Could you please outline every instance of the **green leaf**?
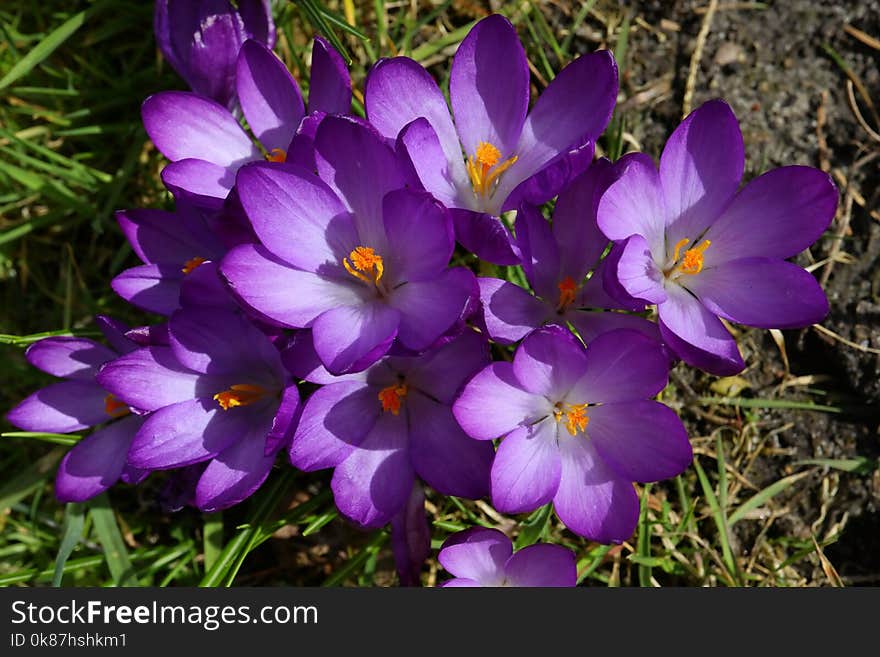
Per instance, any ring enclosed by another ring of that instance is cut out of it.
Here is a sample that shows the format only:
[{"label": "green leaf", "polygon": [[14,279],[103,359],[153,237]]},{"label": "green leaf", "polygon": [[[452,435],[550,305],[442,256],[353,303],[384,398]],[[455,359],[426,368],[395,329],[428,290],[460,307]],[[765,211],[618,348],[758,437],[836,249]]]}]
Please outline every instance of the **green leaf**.
[{"label": "green leaf", "polygon": [[809,471],[804,471],[783,478],[777,481],[763,489],[750,498],[734,511],[728,518],[728,525],[732,526],[737,522],[745,517],[749,512],[762,506],[771,499],[789,487],[797,481],[812,473]]},{"label": "green leaf", "polygon": [[39,440],[45,442],[71,447],[81,440],[81,435],[67,434],[60,434],[36,432],[18,431],[13,432],[3,432],[0,436],[6,438],[23,438]]},{"label": "green leaf", "polygon": [[514,546],[516,550],[533,544],[540,540],[545,531],[552,513],[552,503],[549,503],[531,513],[529,517],[521,524],[520,531],[516,538]]},{"label": "green leaf", "polygon": [[329,510],[330,511],[320,514],[302,530],[302,536],[306,537],[318,532],[322,528],[337,517],[338,517],[338,513],[336,509]]},{"label": "green leaf", "polygon": [[138,582],[134,574],[131,562],[115,517],[113,510],[106,493],[103,493],[90,502],[90,512],[98,540],[101,544],[104,552],[104,557],[116,586],[137,586]]},{"label": "green leaf", "polygon": [[724,513],[720,507],[717,498],[703,469],[698,460],[694,459],[693,464],[717,528],[722,551],[723,560],[731,580],[735,583],[734,575],[736,571],[736,566],[729,540],[728,527]]},{"label": "green leaf", "polygon": [[729,398],[707,397],[698,397],[700,403],[707,405],[713,404],[734,406],[746,408],[759,408],[769,409],[780,408],[798,410],[806,410],[833,413],[842,413],[842,408],[831,406],[814,404],[809,402],[801,402],[789,400],[775,399]]},{"label": "green leaf", "polygon": [[74,15],[48,35],[12,67],[0,81],[0,89],[4,89],[20,78],[26,75],[36,66],[47,58],[85,23],[88,12],[84,10]]},{"label": "green leaf", "polygon": [[46,481],[54,472],[54,468],[66,451],[60,447],[52,450],[47,454],[43,456],[15,477],[0,489],[0,514],[4,513],[11,506],[24,499],[45,485]]},{"label": "green leaf", "polygon": [[853,472],[863,474],[870,472],[879,464],[875,461],[866,457],[857,457],[852,459],[807,459],[795,461],[793,465],[815,465],[824,466],[847,472]]},{"label": "green leaf", "polygon": [[650,530],[650,525],[648,521],[648,498],[650,490],[650,484],[646,484],[643,489],[640,506],[640,511],[638,523],[637,552],[634,556],[637,557],[639,583],[641,587],[653,587],[651,580],[652,575],[651,566],[654,565],[651,561]]},{"label": "green leaf", "polygon": [[204,514],[203,534],[204,568],[206,572],[210,570],[216,562],[222,550],[223,538],[223,525],[222,512]]},{"label": "green leaf", "polygon": [[64,567],[73,550],[81,540],[85,517],[85,505],[81,503],[70,503],[66,505],[64,524],[62,531],[62,538],[58,553],[56,557],[55,566],[52,582],[52,587],[60,587],[64,571]]}]

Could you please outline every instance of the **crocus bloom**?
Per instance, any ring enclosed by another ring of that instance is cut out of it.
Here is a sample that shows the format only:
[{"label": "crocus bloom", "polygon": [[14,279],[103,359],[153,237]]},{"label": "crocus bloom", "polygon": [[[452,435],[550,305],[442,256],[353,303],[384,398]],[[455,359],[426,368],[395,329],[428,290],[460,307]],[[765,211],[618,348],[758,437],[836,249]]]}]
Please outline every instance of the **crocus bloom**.
[{"label": "crocus bloom", "polygon": [[487,495],[489,491],[489,470],[493,452],[491,445],[470,440],[457,425],[450,406],[461,385],[489,360],[485,340],[471,330],[420,357],[387,357],[363,372],[336,380],[323,370],[309,365],[310,359],[299,353],[294,359],[284,358],[292,370],[306,369],[305,375],[309,381],[325,384],[306,401],[290,447],[290,460],[294,466],[306,471],[335,468],[331,483],[336,505],[345,516],[362,527],[380,527],[392,520],[410,503],[414,481],[417,476],[440,493],[474,499]]},{"label": "crocus bloom", "polygon": [[517,342],[532,330],[544,324],[573,325],[587,344],[600,333],[617,328],[633,328],[659,340],[657,325],[639,316],[617,312],[603,312],[607,309],[641,310],[645,307],[643,302],[623,303],[606,292],[607,259],[601,259],[609,240],[599,231],[595,217],[596,204],[613,167],[607,160],[599,160],[574,181],[557,199],[551,225],[546,221],[538,208],[524,203],[516,215],[516,242],[522,257],[522,268],[535,295],[511,282],[489,277],[479,278],[484,323],[492,340],[503,343]]},{"label": "crocus bloom", "polygon": [[235,67],[240,48],[250,38],[272,48],[275,42],[275,30],[269,0],[239,0],[237,11],[228,0],[157,0],[154,15],[154,30],[157,43],[164,57],[194,91],[232,109],[235,105]]},{"label": "crocus bloom", "polygon": [[126,465],[126,457],[132,438],[143,422],[143,418],[130,412],[129,407],[96,382],[95,377],[101,365],[137,347],[121,335],[124,327],[110,318],[99,316],[97,322],[110,343],[109,347],[87,338],[67,337],[44,338],[28,347],[25,356],[30,364],[64,380],[35,392],[10,411],[6,419],[23,430],[56,433],[68,433],[100,425],[104,426],[78,442],[65,456],[56,472],[55,495],[61,502],[80,502],[91,498],[106,490],[121,478],[128,483],[138,482],[148,473]]},{"label": "crocus bloom", "polygon": [[103,366],[98,376],[100,383],[131,407],[152,412],[135,436],[128,454],[130,464],[151,470],[170,469],[209,460],[196,485],[195,504],[203,512],[230,507],[251,495],[266,478],[278,452],[289,442],[288,430],[299,405],[299,396],[272,342],[243,316],[219,309],[185,309],[174,312],[168,323],[169,346],[156,345],[138,349]]},{"label": "crocus bloom", "polygon": [[484,442],[503,436],[492,467],[492,505],[504,514],[532,511],[552,500],[557,516],[575,533],[600,542],[621,542],[630,536],[637,522],[639,503],[631,481],[648,482],[679,475],[690,463],[692,454],[686,431],[676,413],[664,405],[650,399],[666,386],[669,362],[659,343],[631,329],[617,329],[596,337],[585,349],[569,331],[553,325],[536,330],[523,339],[511,362],[494,362],[471,379],[454,405],[454,415],[467,434]]},{"label": "crocus bloom", "polygon": [[311,137],[318,119],[325,114],[344,113],[350,110],[351,89],[347,70],[338,53],[319,37],[313,44],[311,92],[308,117],[299,87],[287,69],[274,53],[256,41],[248,41],[242,46],[237,63],[236,86],[243,113],[262,150],[243,129],[230,111],[218,103],[194,93],[175,91],[162,92],[146,98],[141,109],[145,129],[156,146],[171,162],[162,171],[163,182],[179,198],[183,197],[213,209],[218,209],[233,187],[237,170],[247,162],[266,160],[273,162],[295,161],[307,165],[312,164]]},{"label": "crocus bloom", "polygon": [[551,544],[535,544],[522,548],[514,553],[511,540],[499,530],[476,527],[453,534],[446,539],[438,555],[438,559],[443,567],[456,578],[443,582],[443,587],[575,587],[577,582],[577,571],[574,553],[565,547]]},{"label": "crocus bloom", "polygon": [[398,169],[396,155],[366,124],[340,117],[327,117],[316,130],[315,149],[319,176],[294,165],[253,164],[241,170],[236,189],[262,245],[241,245],[224,257],[220,268],[237,297],[257,312],[283,326],[312,329],[315,349],[328,370],[335,374],[363,370],[387,353],[395,338],[408,350],[423,351],[460,320],[478,290],[471,270],[447,267],[455,245],[447,210],[425,192],[403,189],[406,180]]},{"label": "crocus bloom", "polygon": [[139,308],[163,315],[169,315],[181,306],[182,290],[188,289],[188,294],[182,295],[201,305],[229,306],[233,304],[217,272],[217,263],[226,250],[224,243],[213,231],[200,210],[180,202],[174,212],[151,209],[138,209],[116,212],[116,219],[136,254],[145,264],[124,271],[111,281],[112,288],[122,297]]},{"label": "crocus bloom", "polygon": [[499,214],[516,208],[523,199],[539,205],[554,196],[573,174],[579,173],[592,157],[592,145],[610,120],[618,88],[616,63],[608,50],[582,56],[567,65],[553,80],[529,112],[529,73],[526,54],[511,23],[498,13],[479,21],[460,45],[452,63],[449,94],[455,124],[439,86],[419,64],[405,56],[377,62],[365,82],[365,108],[370,122],[386,137],[398,140],[399,147],[406,152],[425,189],[448,207],[454,209],[456,238],[469,250],[487,260],[501,264],[515,264],[519,261]]},{"label": "crocus bloom", "polygon": [[431,553],[431,532],[425,510],[425,497],[422,483],[415,481],[409,499],[403,508],[391,520],[391,545],[400,586],[419,586],[422,567]]},{"label": "crocus bloom", "polygon": [[737,344],[719,318],[761,328],[796,328],[819,322],[828,312],[828,303],[814,276],[787,260],[812,244],[828,226],[836,211],[837,191],[828,174],[807,166],[780,167],[759,176],[737,192],[744,166],[743,140],[736,118],[727,104],[719,100],[708,102],[691,113],[671,135],[661,156],[659,171],[649,157],[639,154],[625,156],[620,162],[621,174],[603,195],[598,208],[598,224],[607,237],[625,243],[616,272],[623,287],[633,296],[657,305],[661,337],[685,362],[722,376],[737,373],[744,366]]}]

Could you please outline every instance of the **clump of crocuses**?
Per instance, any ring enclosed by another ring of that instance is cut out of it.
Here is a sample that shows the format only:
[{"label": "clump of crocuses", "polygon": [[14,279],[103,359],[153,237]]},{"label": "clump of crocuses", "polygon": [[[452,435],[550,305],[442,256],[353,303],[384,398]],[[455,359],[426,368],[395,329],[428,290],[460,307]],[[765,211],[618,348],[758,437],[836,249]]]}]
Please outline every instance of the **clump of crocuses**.
[{"label": "clump of crocuses", "polygon": [[[425,497],[479,500],[512,517],[551,505],[562,525],[514,551],[509,529],[473,528],[447,536],[436,558],[452,576],[442,586],[575,586],[576,554],[552,541],[560,532],[602,543],[620,543],[632,536],[639,514],[638,484],[674,477],[689,468],[693,454],[685,427],[673,409],[657,400],[677,359],[715,374],[732,374],[745,367],[735,341],[721,320],[766,328],[793,328],[819,322],[828,304],[814,276],[787,260],[817,241],[835,214],[838,193],[826,173],[800,165],[772,170],[740,187],[744,158],[742,136],[730,106],[718,99],[697,108],[671,135],[658,164],[643,153],[628,153],[615,162],[592,155],[614,109],[618,87],[615,60],[608,50],[582,55],[565,66],[532,104],[528,63],[513,24],[497,13],[476,23],[452,59],[448,107],[437,83],[418,62],[402,57],[376,62],[364,83],[366,120],[351,115],[352,85],[341,57],[320,37],[313,43],[308,101],[277,54],[269,2],[160,2],[155,7],[159,48],[193,90],[154,93],[143,104],[144,128],[169,162],[161,174],[176,208],[120,210],[118,224],[142,263],[115,275],[111,286],[124,300],[160,317],[156,323],[132,329],[99,317],[108,344],[66,335],[31,344],[25,356],[34,366],[63,379],[36,392],[9,412],[7,419],[24,430],[57,434],[97,429],[74,446],[59,467],[55,491],[61,501],[86,501],[119,481],[134,485],[151,473],[172,471],[162,503],[212,512],[250,498],[276,467],[332,472],[327,481],[341,515],[363,530],[389,527],[401,585],[418,584],[433,541]],[[492,269],[480,260],[521,269]]]}]

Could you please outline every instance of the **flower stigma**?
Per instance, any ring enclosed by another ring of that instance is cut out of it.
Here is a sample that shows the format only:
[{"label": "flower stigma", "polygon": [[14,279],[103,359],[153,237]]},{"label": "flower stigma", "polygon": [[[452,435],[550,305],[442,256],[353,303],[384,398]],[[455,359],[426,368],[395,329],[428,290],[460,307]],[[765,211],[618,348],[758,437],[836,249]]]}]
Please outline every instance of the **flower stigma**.
[{"label": "flower stigma", "polygon": [[359,246],[350,252],[349,258],[343,258],[343,264],[347,272],[356,278],[370,285],[378,285],[384,273],[384,265],[382,257],[375,253],[374,249],[363,246]]},{"label": "flower stigma", "polygon": [[265,157],[267,161],[277,163],[285,163],[287,155],[283,149],[279,148],[274,148],[269,152],[267,153]]},{"label": "flower stigma", "polygon": [[564,420],[567,430],[571,436],[575,436],[580,432],[584,432],[589,422],[589,418],[586,412],[587,403],[576,405],[565,405],[560,402],[556,404],[554,412],[554,418],[558,423]]},{"label": "flower stigma", "polygon": [[390,411],[395,417],[399,414],[402,403],[407,394],[407,385],[404,383],[390,385],[384,388],[377,394],[380,401],[384,412]]},{"label": "flower stigma", "polygon": [[264,388],[258,385],[248,384],[235,384],[229,388],[214,395],[213,398],[224,411],[234,407],[249,405],[261,399],[267,392]]},{"label": "flower stigma", "polygon": [[699,245],[685,251],[679,263],[681,249],[687,245],[690,241],[688,238],[684,238],[675,244],[673,258],[673,267],[665,272],[667,278],[679,272],[684,274],[693,275],[698,273],[702,270],[704,263],[704,258],[703,253],[708,249],[711,244],[710,240],[705,240]]},{"label": "flower stigma", "polygon": [[572,277],[568,276],[558,283],[559,295],[559,300],[556,311],[563,312],[574,303],[578,287]]},{"label": "flower stigma", "polygon": [[181,270],[185,275],[189,274],[194,270],[201,265],[206,262],[206,259],[201,257],[195,257],[190,259],[185,262]]},{"label": "flower stigma", "polygon": [[517,156],[501,161],[502,155],[499,149],[489,142],[479,142],[476,149],[474,156],[467,159],[466,166],[474,194],[485,198],[491,195],[502,174],[518,160]]},{"label": "flower stigma", "polygon": [[118,399],[112,394],[108,394],[104,399],[104,405],[105,413],[110,416],[116,418],[125,416],[130,412],[129,407],[123,402]]}]

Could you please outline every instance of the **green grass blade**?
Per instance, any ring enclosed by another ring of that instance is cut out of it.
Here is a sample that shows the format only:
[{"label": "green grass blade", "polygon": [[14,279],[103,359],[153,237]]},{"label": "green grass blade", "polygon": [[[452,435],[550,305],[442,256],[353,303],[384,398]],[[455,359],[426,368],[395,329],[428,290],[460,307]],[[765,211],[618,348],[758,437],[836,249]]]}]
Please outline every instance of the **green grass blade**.
[{"label": "green grass blade", "polygon": [[728,570],[728,574],[735,580],[736,567],[730,543],[726,518],[719,505],[718,500],[713,490],[706,474],[698,460],[694,459],[693,464],[717,528],[722,551],[722,556],[724,563]]},{"label": "green grass blade", "polygon": [[223,525],[222,512],[218,512],[204,515],[203,533],[204,567],[206,573],[210,570],[216,562],[222,550],[223,540]]},{"label": "green grass blade", "polygon": [[82,437],[78,435],[68,434],[60,434],[22,431],[17,431],[13,432],[8,432],[0,433],[0,437],[9,438],[22,438],[38,440],[45,442],[61,445],[69,447],[75,445]]},{"label": "green grass blade", "polygon": [[812,471],[804,471],[783,478],[777,481],[763,489],[750,498],[735,510],[728,518],[728,525],[732,526],[737,522],[745,517],[750,512],[762,506],[771,499],[788,488],[794,483],[810,474]]},{"label": "green grass blade", "polygon": [[638,562],[638,573],[639,583],[641,587],[654,587],[651,581],[652,575],[652,569],[650,563],[651,554],[650,539],[650,525],[648,521],[648,498],[650,490],[650,484],[646,484],[643,489],[642,494],[638,524],[637,551],[637,556],[641,559]]},{"label": "green grass blade", "polygon": [[520,525],[520,530],[515,541],[515,549],[519,549],[533,544],[540,540],[546,529],[552,513],[552,504],[548,503],[535,511]]},{"label": "green grass blade", "polygon": [[365,546],[356,554],[346,562],[346,564],[331,574],[322,584],[323,587],[330,587],[339,586],[348,576],[352,574],[365,564],[369,558],[375,554],[383,545],[388,540],[388,534],[383,530],[376,532],[370,542]]},{"label": "green grass blade", "polygon": [[0,514],[4,513],[13,505],[29,496],[44,485],[49,477],[54,473],[54,468],[66,451],[60,447],[52,450],[47,454],[43,456],[15,477],[0,489]]},{"label": "green grass blade", "polygon": [[322,528],[337,517],[338,517],[338,512],[334,509],[330,510],[330,511],[320,514],[302,530],[302,536],[306,537],[316,533]]},{"label": "green grass blade", "polygon": [[711,397],[699,397],[698,399],[701,404],[710,405],[714,404],[735,406],[746,408],[771,409],[778,408],[797,410],[806,410],[831,413],[841,413],[842,409],[839,407],[787,400],[775,399],[761,399],[730,397],[731,398]]},{"label": "green grass blade", "polygon": [[81,539],[85,520],[85,505],[81,503],[70,503],[66,505],[64,525],[62,531],[62,538],[56,559],[52,583],[52,587],[60,587],[64,571],[64,567],[72,552]]},{"label": "green grass blade", "polygon": [[866,457],[858,457],[851,459],[806,459],[795,461],[793,465],[816,465],[828,467],[846,472],[853,472],[861,474],[867,474],[879,466],[878,462]]},{"label": "green grass blade", "polygon": [[113,511],[105,492],[92,500],[90,507],[90,512],[98,540],[101,544],[104,552],[104,556],[114,582],[115,586],[137,586],[138,582],[134,574],[133,568]]},{"label": "green grass blade", "polygon": [[48,35],[13,66],[0,81],[0,90],[4,89],[17,80],[26,75],[36,66],[47,58],[85,23],[88,12],[82,11],[71,17]]}]

